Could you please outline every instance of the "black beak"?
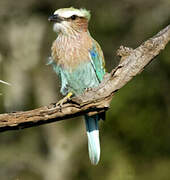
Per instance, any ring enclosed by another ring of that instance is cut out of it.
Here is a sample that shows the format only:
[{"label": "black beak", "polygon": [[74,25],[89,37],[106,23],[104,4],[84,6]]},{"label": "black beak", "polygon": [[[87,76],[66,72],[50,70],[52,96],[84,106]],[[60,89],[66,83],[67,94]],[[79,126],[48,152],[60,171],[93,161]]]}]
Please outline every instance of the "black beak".
[{"label": "black beak", "polygon": [[58,14],[54,15],[53,15],[48,18],[48,21],[55,22],[56,22],[60,23],[63,19],[62,18],[58,16]]}]

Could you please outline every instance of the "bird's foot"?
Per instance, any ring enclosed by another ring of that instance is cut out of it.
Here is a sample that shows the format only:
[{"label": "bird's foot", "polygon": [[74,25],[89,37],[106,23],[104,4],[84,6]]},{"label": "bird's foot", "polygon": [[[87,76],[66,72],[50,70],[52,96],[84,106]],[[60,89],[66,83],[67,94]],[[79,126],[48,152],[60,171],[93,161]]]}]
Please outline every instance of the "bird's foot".
[{"label": "bird's foot", "polygon": [[85,92],[86,90],[87,92],[92,90],[92,88],[90,86],[89,88],[85,88]]},{"label": "bird's foot", "polygon": [[70,92],[66,95],[66,96],[57,103],[56,102],[56,106],[58,106],[62,107],[64,103],[65,103],[70,100],[70,99],[73,94]]}]

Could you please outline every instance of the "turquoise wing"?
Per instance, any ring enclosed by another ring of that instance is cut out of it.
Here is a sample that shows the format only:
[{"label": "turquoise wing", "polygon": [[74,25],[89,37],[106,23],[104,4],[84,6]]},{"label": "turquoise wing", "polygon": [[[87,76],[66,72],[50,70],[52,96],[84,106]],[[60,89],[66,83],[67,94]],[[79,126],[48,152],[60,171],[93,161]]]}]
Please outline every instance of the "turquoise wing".
[{"label": "turquoise wing", "polygon": [[103,78],[106,71],[105,70],[105,62],[104,58],[103,53],[98,43],[94,40],[93,46],[91,50],[90,51],[90,56],[91,62],[97,77],[99,82],[101,82]]}]

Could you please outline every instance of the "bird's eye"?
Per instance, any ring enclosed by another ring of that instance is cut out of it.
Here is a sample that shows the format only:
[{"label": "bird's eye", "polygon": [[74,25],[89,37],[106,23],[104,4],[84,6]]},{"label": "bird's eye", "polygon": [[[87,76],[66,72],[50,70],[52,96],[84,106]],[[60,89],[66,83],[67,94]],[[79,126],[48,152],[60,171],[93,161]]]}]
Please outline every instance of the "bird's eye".
[{"label": "bird's eye", "polygon": [[74,20],[78,17],[76,15],[72,15],[71,18],[73,20]]}]

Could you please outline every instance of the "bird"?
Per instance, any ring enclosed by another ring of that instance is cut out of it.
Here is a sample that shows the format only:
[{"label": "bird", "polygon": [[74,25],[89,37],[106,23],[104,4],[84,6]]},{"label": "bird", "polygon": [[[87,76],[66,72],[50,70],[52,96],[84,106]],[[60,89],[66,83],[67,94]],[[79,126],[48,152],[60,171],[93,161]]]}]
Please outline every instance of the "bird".
[{"label": "bird", "polygon": [[[101,82],[106,72],[105,67],[105,62],[103,52],[100,46],[97,41],[92,38],[88,29],[88,25],[91,17],[90,11],[82,8],[78,9],[73,7],[65,8],[57,9],[48,19],[49,21],[54,23],[53,26],[53,31],[57,33],[56,38],[52,44],[51,51],[51,55],[48,64],[52,65],[53,69],[59,77],[61,82],[61,88],[60,92],[65,96],[59,103],[60,106],[71,98],[71,97],[81,95],[89,88],[97,87]],[[97,165],[100,159],[100,151],[99,128],[99,119],[105,119],[105,113],[90,116],[86,114],[84,117],[87,135],[88,143],[88,148],[89,156],[90,160],[93,165]]]}]

